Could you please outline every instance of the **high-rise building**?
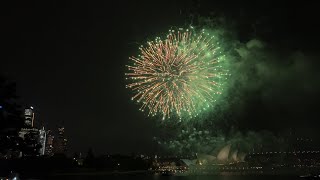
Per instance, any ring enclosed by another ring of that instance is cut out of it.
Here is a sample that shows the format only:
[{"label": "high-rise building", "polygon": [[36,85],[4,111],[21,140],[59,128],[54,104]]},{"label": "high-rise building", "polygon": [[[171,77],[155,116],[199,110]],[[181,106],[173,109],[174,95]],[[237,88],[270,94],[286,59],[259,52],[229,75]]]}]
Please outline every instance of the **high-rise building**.
[{"label": "high-rise building", "polygon": [[24,114],[25,118],[24,122],[26,126],[19,131],[19,137],[23,138],[23,143],[24,147],[22,153],[25,156],[34,156],[43,155],[45,154],[46,146],[46,132],[44,128],[40,129],[34,127],[34,123],[35,117],[34,109],[31,105],[31,107],[25,109],[25,110]]},{"label": "high-rise building", "polygon": [[45,151],[45,155],[49,156],[53,156],[54,152],[53,154],[53,149],[54,135],[53,135],[51,130],[49,130],[47,131]]},{"label": "high-rise building", "polygon": [[23,140],[23,145],[24,147],[22,151],[23,156],[36,156],[40,155],[41,144],[40,141],[40,134],[38,129],[34,128],[22,128],[19,132],[19,138],[20,136]]},{"label": "high-rise building", "polygon": [[19,137],[23,139],[24,148],[23,149],[22,154],[25,156],[35,156],[41,154],[40,152],[39,152],[41,148],[40,137],[40,133],[39,129],[33,127],[34,121],[34,111],[32,106],[29,107],[24,110],[24,128],[22,128],[19,132]]},{"label": "high-rise building", "polygon": [[33,107],[31,106],[28,108],[26,108],[24,114],[25,118],[24,122],[26,127],[33,127],[34,125],[34,114]]},{"label": "high-rise building", "polygon": [[40,155],[45,155],[46,141],[46,132],[44,128],[43,126],[43,128],[39,130],[39,142],[41,145],[41,147],[39,151]]},{"label": "high-rise building", "polygon": [[54,145],[54,153],[57,154],[66,154],[67,148],[67,140],[65,136],[64,127],[59,127],[58,130],[58,135],[54,142],[55,142]]}]

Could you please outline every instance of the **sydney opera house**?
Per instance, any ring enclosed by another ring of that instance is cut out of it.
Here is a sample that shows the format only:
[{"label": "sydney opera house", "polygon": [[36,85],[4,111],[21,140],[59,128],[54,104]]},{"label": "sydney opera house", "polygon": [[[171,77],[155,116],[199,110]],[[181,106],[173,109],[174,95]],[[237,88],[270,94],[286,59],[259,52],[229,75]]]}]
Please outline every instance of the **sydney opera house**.
[{"label": "sydney opera house", "polygon": [[192,160],[186,159],[182,159],[182,160],[188,167],[198,165],[223,165],[233,163],[244,162],[244,161],[246,154],[244,153],[238,153],[238,150],[233,150],[235,151],[231,152],[231,145],[227,145],[220,150],[216,156],[212,155],[204,154],[197,154],[197,158]]},{"label": "sydney opera house", "polygon": [[215,175],[239,175],[278,174],[297,175],[306,172],[320,172],[320,151],[313,149],[305,150],[291,149],[291,148],[286,151],[263,151],[246,153],[240,152],[230,144],[218,149],[217,153],[212,155],[208,154],[198,154],[193,158],[182,158],[158,160],[153,170],[156,173],[164,175],[208,175],[206,174]]},{"label": "sydney opera house", "polygon": [[243,168],[247,167],[245,160],[246,154],[238,151],[237,148],[233,150],[231,144],[225,146],[217,151],[218,153],[212,155],[208,154],[196,154],[196,157],[193,159],[179,159],[179,162],[163,163],[158,163],[156,170],[159,173],[179,175],[214,174],[220,174],[226,170],[231,170],[231,168],[235,170],[239,168],[239,169],[244,170]]},{"label": "sydney opera house", "polygon": [[239,169],[243,170],[245,169],[242,169],[247,167],[247,163],[245,161],[246,154],[242,152],[240,152],[236,149],[232,149],[230,144],[220,149],[216,155],[204,154],[197,154],[196,159],[182,159],[182,160],[187,167],[188,171],[183,172],[183,173],[194,174],[220,174],[226,171],[230,172],[229,170],[233,169],[235,170]]}]

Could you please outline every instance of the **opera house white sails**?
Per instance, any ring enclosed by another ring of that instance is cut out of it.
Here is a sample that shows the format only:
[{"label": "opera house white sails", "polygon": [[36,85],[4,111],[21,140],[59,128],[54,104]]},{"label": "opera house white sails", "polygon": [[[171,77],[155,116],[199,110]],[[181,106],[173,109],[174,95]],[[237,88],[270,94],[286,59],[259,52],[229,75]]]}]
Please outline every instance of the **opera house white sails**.
[{"label": "opera house white sails", "polygon": [[187,166],[196,165],[206,165],[221,164],[221,165],[233,163],[238,162],[243,162],[245,158],[246,154],[238,151],[238,149],[236,149],[232,151],[231,146],[231,144],[229,144],[220,149],[216,155],[202,154],[197,154],[197,159],[189,160],[191,159],[182,159],[182,160]]}]

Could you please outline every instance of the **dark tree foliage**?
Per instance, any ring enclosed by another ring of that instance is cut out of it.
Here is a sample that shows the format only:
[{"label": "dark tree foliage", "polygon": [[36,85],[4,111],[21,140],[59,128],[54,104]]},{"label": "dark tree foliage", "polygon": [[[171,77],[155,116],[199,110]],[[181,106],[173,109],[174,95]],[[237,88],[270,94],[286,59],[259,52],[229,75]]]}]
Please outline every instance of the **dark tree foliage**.
[{"label": "dark tree foliage", "polygon": [[23,121],[21,109],[17,102],[18,97],[16,94],[16,84],[7,80],[7,79],[0,75],[0,154],[6,154],[19,151],[21,145],[22,139],[18,135],[18,131],[23,125]]},{"label": "dark tree foliage", "polygon": [[95,157],[93,151],[92,147],[91,149],[90,147],[85,158],[85,162],[84,160],[85,165],[93,167],[91,166],[94,166],[95,162],[94,163]]},{"label": "dark tree foliage", "polygon": [[16,84],[12,82],[9,81],[2,76],[0,74],[0,121],[1,125],[0,126],[0,130],[3,130],[7,128],[18,128],[23,126],[23,122],[21,108],[18,104],[17,101],[18,97],[16,94]]}]

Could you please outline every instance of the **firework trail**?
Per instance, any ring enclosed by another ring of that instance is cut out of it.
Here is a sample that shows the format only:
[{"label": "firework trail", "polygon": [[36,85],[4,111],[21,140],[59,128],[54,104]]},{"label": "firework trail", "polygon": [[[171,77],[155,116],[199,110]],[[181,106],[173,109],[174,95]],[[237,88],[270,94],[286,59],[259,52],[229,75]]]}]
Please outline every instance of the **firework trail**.
[{"label": "firework trail", "polygon": [[149,116],[161,115],[163,119],[174,117],[178,117],[179,119],[195,117],[208,109],[212,109],[217,99],[223,90],[223,85],[227,78],[228,72],[221,62],[225,61],[225,55],[222,54],[218,39],[204,30],[197,33],[192,29],[181,29],[177,30],[169,30],[169,33],[164,40],[157,38],[153,41],[148,42],[146,46],[139,47],[140,53],[137,57],[130,57],[132,64],[127,66],[128,68],[127,78],[131,81],[126,87],[131,89],[135,95],[131,98],[141,104],[141,111],[147,111]]}]

